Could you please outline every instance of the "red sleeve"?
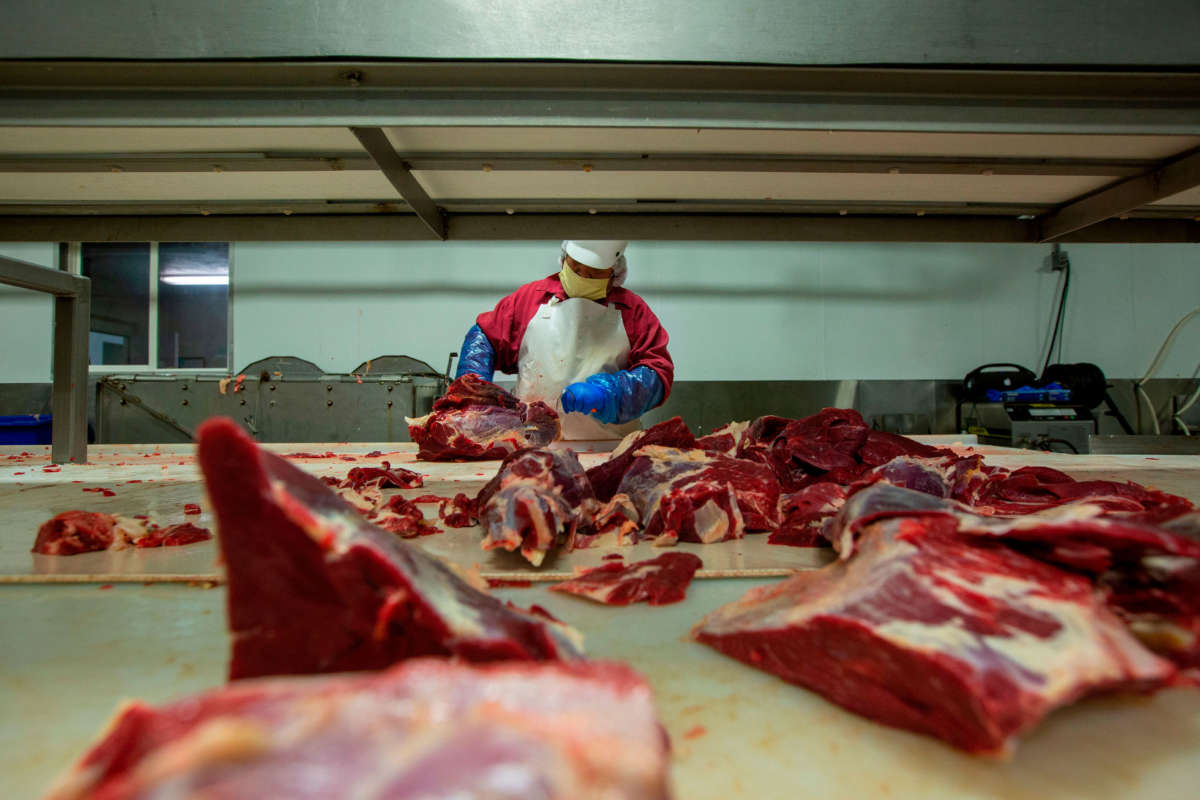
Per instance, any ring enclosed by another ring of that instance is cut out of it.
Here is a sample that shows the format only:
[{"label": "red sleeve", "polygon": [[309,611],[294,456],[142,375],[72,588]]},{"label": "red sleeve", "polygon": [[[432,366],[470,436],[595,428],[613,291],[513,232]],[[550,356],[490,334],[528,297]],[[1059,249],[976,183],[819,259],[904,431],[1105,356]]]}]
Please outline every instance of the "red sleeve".
[{"label": "red sleeve", "polygon": [[658,374],[664,385],[663,402],[670,396],[674,375],[674,365],[668,350],[669,336],[659,320],[642,298],[631,291],[621,288],[610,293],[609,300],[621,307],[624,326],[630,342],[630,369],[640,366],[648,366]]},{"label": "red sleeve", "polygon": [[495,369],[511,375],[518,372],[517,362],[521,343],[528,323],[538,308],[552,292],[547,291],[545,278],[522,286],[511,294],[501,299],[492,311],[484,312],[477,317],[476,322],[492,344],[495,355]]}]

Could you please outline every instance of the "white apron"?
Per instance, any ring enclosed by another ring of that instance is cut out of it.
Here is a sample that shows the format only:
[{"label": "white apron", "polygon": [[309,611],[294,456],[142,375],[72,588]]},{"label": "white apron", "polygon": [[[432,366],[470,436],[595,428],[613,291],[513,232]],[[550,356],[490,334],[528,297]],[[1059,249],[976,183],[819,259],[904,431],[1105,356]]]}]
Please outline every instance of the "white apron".
[{"label": "white apron", "polygon": [[514,393],[524,401],[541,400],[556,410],[561,416],[562,438],[572,440],[598,440],[620,438],[642,428],[638,420],[623,424],[602,424],[591,415],[576,412],[562,413],[561,394],[568,385],[600,372],[614,372],[628,367],[630,346],[620,310],[583,298],[552,299],[540,306],[528,324],[518,353],[518,378]]}]

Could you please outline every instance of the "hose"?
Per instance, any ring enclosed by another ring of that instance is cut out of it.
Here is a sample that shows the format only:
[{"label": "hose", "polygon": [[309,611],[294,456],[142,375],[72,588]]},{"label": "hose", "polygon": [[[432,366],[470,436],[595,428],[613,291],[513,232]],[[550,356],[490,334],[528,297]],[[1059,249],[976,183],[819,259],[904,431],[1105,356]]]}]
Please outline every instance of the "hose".
[{"label": "hose", "polygon": [[[1171,330],[1156,354],[1144,376],[1133,384],[1150,411],[1155,435],[1162,434],[1158,419],[1158,414],[1154,408],[1152,402],[1144,389],[1144,385],[1160,368],[1174,340],[1185,325],[1200,313],[1200,307],[1197,307],[1180,319]],[[1196,400],[1193,396],[1185,406],[1189,407]],[[1179,422],[1178,415],[1183,412],[1176,411],[1176,421]],[[1200,394],[1200,389],[1192,394]],[[1185,425],[1184,430],[1188,430]]]}]

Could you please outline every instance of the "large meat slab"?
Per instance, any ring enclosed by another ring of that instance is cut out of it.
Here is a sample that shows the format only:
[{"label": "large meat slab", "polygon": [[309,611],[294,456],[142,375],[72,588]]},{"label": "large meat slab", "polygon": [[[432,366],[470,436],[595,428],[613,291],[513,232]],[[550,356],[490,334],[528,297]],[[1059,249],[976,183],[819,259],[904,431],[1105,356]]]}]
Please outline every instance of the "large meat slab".
[{"label": "large meat slab", "polygon": [[414,661],[371,675],[246,681],[156,708],[139,702],[127,704],[109,725],[105,734],[57,784],[47,800],[115,800],[188,798],[359,798],[363,800],[415,800],[419,798],[490,798],[494,800],[664,800],[669,797],[667,740],[656,718],[649,686],[626,666],[610,663],[472,665],[431,659]]},{"label": "large meat slab", "polygon": [[746,530],[766,531],[778,525],[779,484],[771,470],[762,464],[698,450],[684,450],[656,445],[638,446],[618,488],[619,493],[628,495],[641,516],[645,536],[664,546],[683,541],[708,543],[743,537]]},{"label": "large meat slab", "polygon": [[426,655],[453,655],[471,661],[514,659],[540,660],[577,657],[581,653],[577,634],[568,627],[508,606],[467,582],[447,565],[366,521],[319,480],[260,448],[229,419],[214,419],[198,428],[198,455],[217,520],[219,542],[228,580],[228,625],[233,636],[230,678],[378,669],[407,658]]},{"label": "large meat slab", "polygon": [[502,388],[471,374],[466,374],[452,383],[445,394],[434,402],[432,412],[424,417],[407,419],[411,439],[419,445],[418,458],[431,461],[497,459],[525,448],[543,447],[558,438],[560,430],[559,419],[554,410],[539,400],[527,404]]},{"label": "large meat slab", "polygon": [[540,566],[548,553],[558,544],[566,543],[580,527],[590,527],[592,508],[597,505],[590,483],[574,452],[570,450],[529,449],[507,456],[493,478],[480,492],[474,501],[485,535],[482,548],[518,551],[534,566]]},{"label": "large meat slab", "polygon": [[1003,753],[1050,711],[1091,693],[1119,689],[1149,691],[1169,684],[1176,676],[1176,666],[1146,649],[1105,604],[1089,579],[1023,555],[997,542],[957,534],[953,519],[935,516],[881,518],[861,529],[854,557],[756,590],[708,615],[694,628],[693,637],[741,661],[816,691],[835,703],[882,723],[935,736],[971,753]]}]

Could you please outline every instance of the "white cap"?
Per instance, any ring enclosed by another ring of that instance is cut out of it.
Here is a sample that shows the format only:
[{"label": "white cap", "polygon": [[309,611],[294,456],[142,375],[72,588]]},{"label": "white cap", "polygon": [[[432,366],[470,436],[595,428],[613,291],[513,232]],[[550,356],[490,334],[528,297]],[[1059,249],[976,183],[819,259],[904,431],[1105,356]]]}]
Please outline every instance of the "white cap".
[{"label": "white cap", "polygon": [[575,261],[586,266],[598,269],[607,269],[613,267],[624,253],[628,241],[602,240],[564,240],[562,245],[563,250]]}]

